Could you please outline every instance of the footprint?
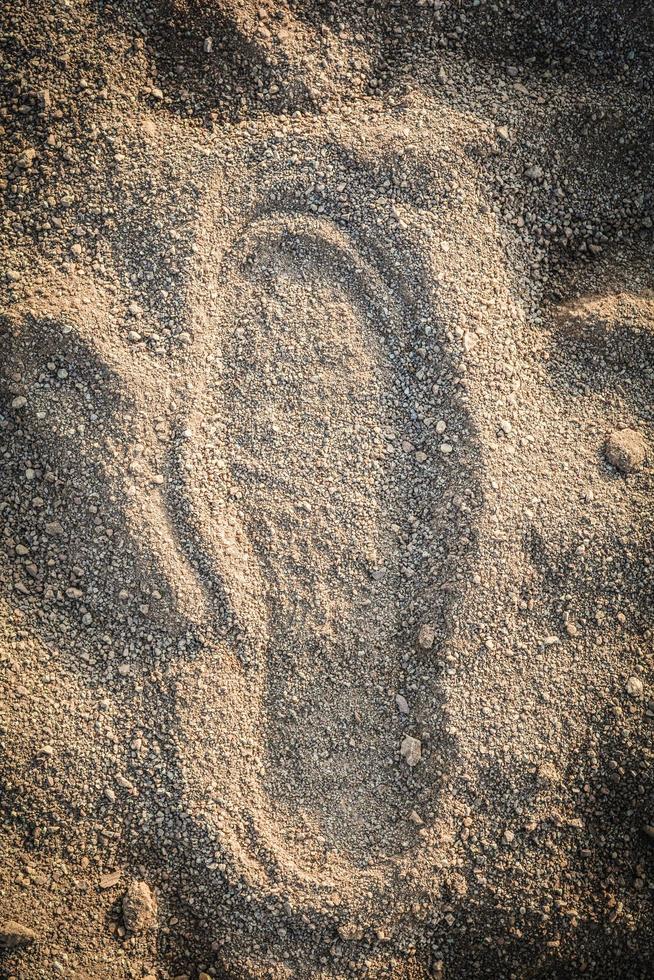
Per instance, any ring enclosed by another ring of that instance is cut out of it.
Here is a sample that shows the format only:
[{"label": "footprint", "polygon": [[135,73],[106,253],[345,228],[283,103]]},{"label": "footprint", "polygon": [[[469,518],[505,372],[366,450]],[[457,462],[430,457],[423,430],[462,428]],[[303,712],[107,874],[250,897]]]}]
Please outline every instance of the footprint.
[{"label": "footprint", "polygon": [[[407,819],[418,799],[431,808],[435,804],[438,749],[426,741],[424,762],[411,774],[397,754],[402,733],[415,730],[415,715],[404,728],[393,695],[403,686],[418,627],[434,609],[441,542],[434,534],[434,505],[441,495],[448,464],[437,459],[416,409],[427,386],[412,363],[420,320],[399,274],[325,218],[275,213],[255,220],[213,266],[215,302],[197,328],[195,363],[203,364],[203,378],[194,391],[186,424],[190,438],[180,443],[175,463],[192,563],[203,567],[208,592],[220,592],[215,615],[230,624],[237,643],[220,642],[210,651],[212,683],[201,686],[189,676],[180,705],[182,764],[191,803],[202,800],[201,811],[224,851],[260,882],[261,876],[328,885],[373,875],[379,863],[400,860],[407,846]],[[424,715],[437,727],[442,709],[436,662],[426,664],[419,698]],[[414,296],[424,284],[411,282]]]}]

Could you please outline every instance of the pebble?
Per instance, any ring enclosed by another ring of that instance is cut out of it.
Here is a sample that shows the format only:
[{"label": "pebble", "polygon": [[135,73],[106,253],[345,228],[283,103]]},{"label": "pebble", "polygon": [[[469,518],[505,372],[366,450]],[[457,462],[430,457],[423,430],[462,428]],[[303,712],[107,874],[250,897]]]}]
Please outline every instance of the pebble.
[{"label": "pebble", "polygon": [[396,694],[395,699],[397,707],[401,714],[409,714],[409,708],[408,703],[405,697],[400,694]]},{"label": "pebble", "polygon": [[27,400],[25,396],[20,395],[14,398],[11,403],[11,407],[16,410],[23,408],[27,404]]},{"label": "pebble", "polygon": [[417,641],[419,647],[426,650],[431,649],[434,643],[436,633],[435,628],[432,624],[423,624],[419,631]]},{"label": "pebble", "polygon": [[641,468],[645,461],[647,454],[647,445],[641,433],[636,430],[627,428],[620,430],[615,430],[608,435],[605,444],[605,454],[609,463],[625,474],[631,473]]},{"label": "pebble", "polygon": [[421,741],[413,736],[407,735],[402,739],[400,746],[400,753],[410,767],[414,767],[421,759]]},{"label": "pebble", "polygon": [[127,929],[134,933],[142,933],[155,928],[157,919],[157,901],[147,883],[143,881],[136,880],[130,882],[122,901],[123,920]]},{"label": "pebble", "polygon": [[625,687],[626,692],[632,697],[639,698],[643,696],[643,682],[637,676],[630,676],[627,681]]},{"label": "pebble", "polygon": [[551,762],[545,761],[539,765],[537,773],[538,781],[542,786],[551,786],[556,784],[559,780],[559,776],[557,770]]},{"label": "pebble", "polygon": [[32,147],[28,147],[20,153],[17,159],[17,165],[23,169],[29,169],[32,165],[37,154],[36,150]]},{"label": "pebble", "polygon": [[35,932],[30,928],[14,920],[9,919],[0,921],[0,949],[7,950],[13,949],[30,945],[36,941],[37,937]]},{"label": "pebble", "polygon": [[118,884],[122,876],[122,872],[120,870],[116,870],[105,874],[100,877],[99,884],[100,889],[107,890]]}]

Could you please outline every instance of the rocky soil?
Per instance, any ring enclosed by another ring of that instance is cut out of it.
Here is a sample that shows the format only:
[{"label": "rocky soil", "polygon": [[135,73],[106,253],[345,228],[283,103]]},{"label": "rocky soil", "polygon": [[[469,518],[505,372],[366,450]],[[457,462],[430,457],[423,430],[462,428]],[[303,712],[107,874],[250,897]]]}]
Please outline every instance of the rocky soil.
[{"label": "rocky soil", "polygon": [[3,5],[0,71],[0,733],[0,976],[25,978],[299,978],[649,978],[654,960],[654,551],[653,20],[646,4],[589,0],[576,4],[435,0],[392,2],[35,0]]}]

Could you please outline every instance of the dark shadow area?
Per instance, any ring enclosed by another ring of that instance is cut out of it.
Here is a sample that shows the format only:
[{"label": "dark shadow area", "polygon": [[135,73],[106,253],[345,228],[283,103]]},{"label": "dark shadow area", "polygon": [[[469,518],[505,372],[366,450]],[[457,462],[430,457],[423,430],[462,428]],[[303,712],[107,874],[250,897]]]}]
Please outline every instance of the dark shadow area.
[{"label": "dark shadow area", "polygon": [[462,33],[463,48],[475,57],[504,61],[513,65],[529,64],[535,68],[556,72],[559,77],[566,72],[599,79],[614,77],[616,70],[628,81],[633,75],[633,84],[642,88],[647,74],[654,65],[654,22],[650,8],[633,0],[610,2],[603,0],[584,0],[580,3],[569,4],[560,0],[548,0],[537,5],[525,4],[463,4],[469,23]]},{"label": "dark shadow area", "polygon": [[[407,1],[358,3],[351,0],[250,5],[231,0],[165,0],[156,4],[98,0],[98,13],[120,26],[143,36],[146,50],[172,99],[171,110],[185,117],[209,114],[214,119],[234,120],[264,113],[314,112],[318,109],[329,89],[329,48],[343,33],[372,63],[366,75],[355,69],[341,81],[345,99],[372,97],[405,82],[438,92],[441,86],[438,77],[443,57],[462,54],[475,60],[478,66],[504,64],[522,74],[541,76],[545,83],[562,82],[567,75],[593,81],[613,81],[618,73],[621,82],[647,93],[654,55],[654,20],[649,9],[629,0],[616,3],[591,0],[573,5],[554,0],[539,5],[450,2],[420,5]],[[307,64],[293,35],[299,30],[310,42],[316,62]],[[323,82],[317,77],[322,65],[326,72]],[[206,51],[206,38],[211,38],[211,50]]]},{"label": "dark shadow area", "polygon": [[[519,976],[533,980],[570,980],[584,976],[636,980],[651,978],[651,957],[641,949],[640,932],[651,918],[654,901],[654,844],[643,828],[651,822],[654,781],[651,764],[651,740],[643,731],[651,724],[644,716],[652,702],[641,702],[629,711],[627,722],[617,704],[588,720],[589,738],[581,743],[562,775],[555,793],[534,773],[525,781],[523,773],[491,766],[484,789],[491,795],[506,793],[522,808],[522,820],[510,849],[500,846],[493,860],[474,869],[472,860],[467,865],[468,942],[447,949],[447,964],[453,975],[470,975],[471,965],[482,976],[510,976],[520,963]],[[543,850],[556,859],[562,874],[538,882],[538,870]],[[502,864],[521,876],[515,889],[508,893],[503,889]],[[436,959],[443,957],[443,940],[435,941]],[[534,890],[541,896],[537,906],[530,902]],[[530,824],[532,812],[538,817]]]}]

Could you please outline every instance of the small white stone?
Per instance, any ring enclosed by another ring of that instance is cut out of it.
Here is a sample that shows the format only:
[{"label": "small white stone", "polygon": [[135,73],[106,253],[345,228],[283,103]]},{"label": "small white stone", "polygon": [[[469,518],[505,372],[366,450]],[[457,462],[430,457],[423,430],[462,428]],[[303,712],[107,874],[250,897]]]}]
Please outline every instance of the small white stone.
[{"label": "small white stone", "polygon": [[409,709],[408,702],[404,696],[400,694],[396,694],[395,699],[397,707],[401,714],[409,714]]},{"label": "small white stone", "polygon": [[409,766],[413,767],[421,760],[421,744],[420,740],[407,734],[402,740],[400,747],[400,752]]},{"label": "small white stone", "polygon": [[640,698],[643,693],[643,683],[637,676],[632,676],[628,678],[625,687],[627,693],[634,698]]}]

